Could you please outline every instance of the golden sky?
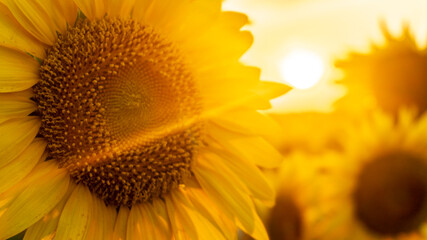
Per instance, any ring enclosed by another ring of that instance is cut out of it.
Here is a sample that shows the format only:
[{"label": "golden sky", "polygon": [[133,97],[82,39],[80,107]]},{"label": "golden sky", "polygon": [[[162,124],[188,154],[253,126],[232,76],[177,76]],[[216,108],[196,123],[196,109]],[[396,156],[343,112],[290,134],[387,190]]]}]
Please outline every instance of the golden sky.
[{"label": "golden sky", "polygon": [[246,13],[250,17],[252,24],[247,27],[255,36],[254,45],[242,59],[245,63],[262,67],[262,80],[283,81],[280,73],[279,64],[285,55],[296,48],[312,51],[321,56],[324,60],[327,67],[325,76],[319,84],[309,90],[295,90],[274,102],[275,111],[284,112],[291,112],[308,110],[325,111],[330,110],[331,104],[335,99],[343,94],[346,90],[330,84],[331,79],[337,78],[337,74],[332,67],[331,61],[336,58],[343,58],[348,50],[367,51],[370,42],[381,43],[382,39],[378,23],[382,19],[386,21],[392,33],[398,34],[404,21],[410,24],[420,45],[425,42],[427,30],[427,16],[424,12],[427,8],[427,1],[420,0],[287,0],[225,0],[223,9],[228,10],[234,10]]}]

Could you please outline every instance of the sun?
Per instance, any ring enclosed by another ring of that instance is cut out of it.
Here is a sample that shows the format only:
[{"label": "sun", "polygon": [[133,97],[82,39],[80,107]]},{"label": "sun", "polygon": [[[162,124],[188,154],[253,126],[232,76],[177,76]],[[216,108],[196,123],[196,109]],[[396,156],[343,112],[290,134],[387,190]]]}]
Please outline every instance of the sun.
[{"label": "sun", "polygon": [[280,71],[282,76],[285,81],[294,87],[298,89],[307,89],[312,87],[321,80],[324,74],[325,70],[325,66],[323,61],[321,57],[317,54],[311,51],[303,49],[295,49],[287,54],[280,63]]}]

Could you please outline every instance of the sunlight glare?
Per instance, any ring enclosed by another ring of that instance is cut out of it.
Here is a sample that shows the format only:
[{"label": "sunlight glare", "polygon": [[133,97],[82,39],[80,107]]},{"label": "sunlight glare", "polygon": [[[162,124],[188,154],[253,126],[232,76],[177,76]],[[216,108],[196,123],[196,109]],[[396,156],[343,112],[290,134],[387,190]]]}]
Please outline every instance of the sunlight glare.
[{"label": "sunlight glare", "polygon": [[321,57],[315,53],[307,50],[298,49],[300,50],[294,50],[285,56],[280,64],[280,71],[282,76],[285,81],[294,87],[300,89],[307,89],[312,87],[320,81],[325,71],[325,66]]}]

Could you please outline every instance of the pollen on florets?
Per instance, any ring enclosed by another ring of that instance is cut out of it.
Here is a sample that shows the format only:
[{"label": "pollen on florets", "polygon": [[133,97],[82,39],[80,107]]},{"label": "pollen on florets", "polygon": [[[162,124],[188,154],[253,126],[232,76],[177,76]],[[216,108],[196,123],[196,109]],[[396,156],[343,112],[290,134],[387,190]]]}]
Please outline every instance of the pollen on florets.
[{"label": "pollen on florets", "polygon": [[76,25],[65,33],[59,35],[56,43],[47,52],[47,57],[43,61],[40,68],[41,81],[33,87],[39,114],[42,120],[40,135],[48,141],[47,150],[50,159],[57,160],[61,168],[67,168],[75,182],[87,185],[91,191],[111,205],[130,205],[160,197],[183,182],[186,177],[191,175],[191,163],[201,142],[201,124],[197,121],[201,106],[194,80],[177,48],[149,27],[130,20],[104,18],[96,21],[79,20]]}]

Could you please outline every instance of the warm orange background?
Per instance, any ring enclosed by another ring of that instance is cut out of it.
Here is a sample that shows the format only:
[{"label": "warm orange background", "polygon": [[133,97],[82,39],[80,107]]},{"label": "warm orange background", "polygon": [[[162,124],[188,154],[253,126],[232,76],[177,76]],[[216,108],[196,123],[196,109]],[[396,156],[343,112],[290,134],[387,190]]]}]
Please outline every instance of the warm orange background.
[{"label": "warm orange background", "polygon": [[423,46],[426,41],[427,25],[427,1],[420,0],[287,0],[225,0],[223,9],[244,12],[249,15],[252,23],[248,28],[255,36],[255,44],[242,59],[245,63],[262,67],[262,79],[266,80],[281,81],[278,65],[280,61],[291,49],[302,48],[313,51],[322,56],[327,67],[325,76],[319,84],[309,90],[294,90],[290,93],[274,101],[274,112],[290,112],[310,110],[323,111],[331,111],[331,103],[345,92],[345,90],[331,84],[332,80],[337,78],[338,74],[332,66],[332,60],[336,58],[343,58],[348,50],[367,51],[371,41],[379,44],[383,41],[379,27],[379,20],[384,19],[392,33],[396,34],[400,33],[402,23],[406,22],[410,24],[418,43]]}]

